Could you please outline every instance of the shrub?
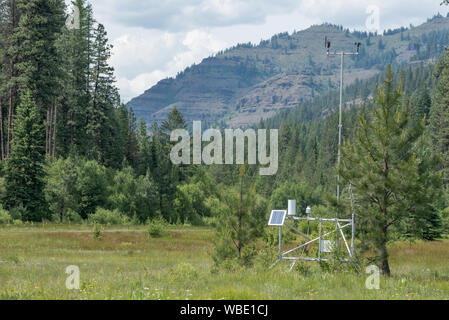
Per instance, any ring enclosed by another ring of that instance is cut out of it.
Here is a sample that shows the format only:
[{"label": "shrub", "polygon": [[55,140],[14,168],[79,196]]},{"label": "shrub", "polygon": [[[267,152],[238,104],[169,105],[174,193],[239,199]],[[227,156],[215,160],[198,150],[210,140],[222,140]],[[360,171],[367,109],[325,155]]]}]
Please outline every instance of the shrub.
[{"label": "shrub", "polygon": [[[279,229],[270,227],[271,228],[267,228],[264,234],[263,239],[265,243],[274,247],[277,247],[279,243]],[[284,232],[283,230],[282,243],[283,245],[287,245],[291,243],[297,239],[296,234],[292,232],[288,229],[287,228]]]},{"label": "shrub", "polygon": [[201,188],[201,184],[185,184],[187,185],[178,186],[177,189],[176,198],[174,201],[174,206],[178,216],[183,224],[187,223],[185,222],[189,220],[191,224],[196,225],[202,225],[203,223],[201,217],[210,216],[210,210],[205,204],[206,197],[204,192]]},{"label": "shrub", "polygon": [[0,204],[0,225],[4,225],[10,223],[12,220],[11,216],[8,211],[4,210],[2,206]]},{"label": "shrub", "polygon": [[102,236],[102,229],[100,225],[95,224],[94,226],[93,233],[93,238],[96,240],[101,240]]},{"label": "shrub", "polygon": [[257,256],[257,265],[264,269],[266,269],[271,266],[275,262],[278,257],[278,253],[276,249],[272,244],[266,243],[263,248],[259,250],[259,254]]},{"label": "shrub", "polygon": [[69,210],[68,209],[64,218],[64,222],[67,223],[67,222],[81,224],[83,221],[82,217],[76,212],[70,209]]},{"label": "shrub", "polygon": [[96,212],[96,208],[105,206],[107,202],[108,191],[107,188],[109,182],[108,177],[107,170],[104,166],[99,165],[97,161],[88,161],[82,160],[77,167],[76,192],[74,195],[77,202],[77,212],[85,219],[94,212]]},{"label": "shrub", "polygon": [[96,213],[88,217],[90,222],[95,224],[110,225],[120,225],[125,224],[128,222],[128,218],[124,216],[117,210],[112,211],[101,208],[97,208]]},{"label": "shrub", "polygon": [[215,228],[217,227],[218,220],[217,217],[204,217],[203,220],[205,225],[210,227]]},{"label": "shrub", "polygon": [[151,179],[149,175],[136,177],[132,168],[125,168],[124,170],[116,173],[113,179],[113,182],[109,189],[110,195],[108,199],[109,207],[117,209],[123,214],[133,219],[137,219],[138,223],[142,223],[149,219],[154,218],[156,214],[155,208],[157,207],[158,201],[157,189]]},{"label": "shrub", "polygon": [[17,207],[12,208],[9,212],[13,220],[22,220],[22,218],[26,216],[26,210],[22,205]]},{"label": "shrub", "polygon": [[270,208],[282,208],[286,206],[289,199],[296,199],[297,203],[297,211],[298,215],[304,215],[306,211],[307,206],[313,206],[315,212],[315,207],[322,203],[322,192],[320,188],[313,188],[306,183],[300,184],[290,182],[286,182],[274,191],[270,199]]},{"label": "shrub", "polygon": [[219,238],[214,241],[215,247],[215,251],[212,256],[212,258],[214,262],[217,267],[221,265],[225,262],[231,260],[236,260],[238,256],[236,251],[233,246],[232,240],[227,237],[222,237],[224,238]]},{"label": "shrub", "polygon": [[149,222],[148,227],[148,233],[151,238],[157,238],[161,237],[165,234],[166,226],[166,221],[161,218]]},{"label": "shrub", "polygon": [[50,162],[46,170],[47,174],[45,182],[45,187],[44,191],[46,200],[48,204],[52,217],[52,221],[58,223],[63,223],[66,217],[68,211],[79,211],[79,206],[80,200],[78,196],[78,190],[76,190],[77,178],[77,172],[78,162],[71,158],[66,159],[60,159],[54,162]]},{"label": "shrub", "polygon": [[311,276],[312,272],[310,265],[307,262],[301,261],[296,263],[294,270],[302,276],[305,277]]},{"label": "shrub", "polygon": [[330,256],[328,261],[321,261],[319,264],[322,271],[328,273],[360,273],[366,263],[362,257],[356,255],[354,259],[350,262],[346,262],[345,259],[347,259],[347,254],[344,250],[338,249],[332,252]]},{"label": "shrub", "polygon": [[[67,209],[66,212],[63,217],[63,223],[68,223],[81,224],[83,221],[82,217],[76,212],[71,209]],[[56,223],[60,223],[61,221],[61,215],[56,213],[52,215],[52,221]]]}]

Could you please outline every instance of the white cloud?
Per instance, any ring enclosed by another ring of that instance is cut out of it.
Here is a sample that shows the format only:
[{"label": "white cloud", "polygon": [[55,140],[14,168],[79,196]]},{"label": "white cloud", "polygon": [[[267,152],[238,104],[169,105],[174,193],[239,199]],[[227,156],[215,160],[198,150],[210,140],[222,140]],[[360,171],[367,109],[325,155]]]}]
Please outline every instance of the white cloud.
[{"label": "white cloud", "polygon": [[227,47],[227,43],[216,39],[208,32],[203,30],[194,30],[187,33],[178,33],[176,34],[153,30],[135,29],[133,33],[124,35],[113,41],[114,48],[111,62],[115,67],[118,80],[117,83],[121,91],[122,99],[126,101],[144,92],[163,78],[174,76],[187,67],[195,63],[199,63],[204,58]]},{"label": "white cloud", "polygon": [[205,27],[220,27],[238,24],[263,24],[267,15],[288,12],[296,7],[298,1],[294,0],[197,0],[168,0],[164,1],[156,0],[96,0],[94,5],[100,15],[108,16],[113,20],[124,25],[132,27],[141,27],[152,29],[168,30],[172,32],[188,31]]},{"label": "white cloud", "polygon": [[158,81],[169,76],[169,74],[159,70],[157,70],[151,73],[144,73],[140,74],[133,79],[129,79],[125,77],[119,77],[117,81],[117,85],[118,85],[121,91],[122,99],[126,101],[133,97],[134,97],[142,93],[153,85]]}]

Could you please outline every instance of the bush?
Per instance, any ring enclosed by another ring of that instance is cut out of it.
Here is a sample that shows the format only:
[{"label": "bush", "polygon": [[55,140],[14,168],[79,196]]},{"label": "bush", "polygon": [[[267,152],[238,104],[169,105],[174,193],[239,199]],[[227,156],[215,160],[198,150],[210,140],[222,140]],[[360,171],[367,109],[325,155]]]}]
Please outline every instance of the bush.
[{"label": "bush", "polygon": [[102,229],[100,225],[95,224],[94,226],[93,233],[93,238],[96,240],[101,240],[102,238]]},{"label": "bush", "polygon": [[[65,223],[81,224],[83,221],[82,217],[76,212],[71,209],[67,209],[67,210],[63,217],[63,221],[61,222]],[[61,218],[59,214],[53,214],[52,217],[52,221],[56,223],[60,223],[61,221],[60,220]]]},{"label": "bush", "polygon": [[132,168],[125,168],[124,170],[116,173],[113,179],[113,183],[109,189],[110,195],[108,199],[109,207],[117,209],[125,215],[131,218],[138,220],[138,223],[142,223],[157,216],[155,209],[158,204],[158,199],[157,190],[149,175],[136,177]]},{"label": "bush", "polygon": [[72,223],[81,224],[83,221],[82,217],[76,212],[72,210],[68,209],[64,218],[64,222],[67,223],[67,222]]},{"label": "bush", "polygon": [[329,261],[321,261],[319,264],[322,271],[326,273],[360,273],[366,263],[363,258],[359,256],[355,256],[353,260],[349,262],[344,261],[347,257],[347,253],[343,250],[337,250],[332,251],[330,258],[329,256]]},{"label": "bush", "polygon": [[223,264],[224,262],[232,260],[232,261],[236,260],[238,256],[237,252],[233,246],[232,240],[227,237],[222,237],[224,238],[219,238],[215,240],[214,245],[215,243],[215,251],[212,256],[212,258],[214,262],[217,267]]},{"label": "bush", "polygon": [[117,210],[112,211],[101,208],[97,208],[96,213],[88,217],[90,222],[95,224],[110,225],[120,225],[125,224],[128,222],[128,218],[124,216]]},{"label": "bush", "polygon": [[297,262],[295,266],[294,271],[304,277],[309,277],[311,274],[312,276],[312,270],[310,266],[307,262],[301,261],[299,262]]},{"label": "bush", "polygon": [[166,227],[166,222],[161,218],[149,222],[148,227],[148,231],[149,237],[154,238],[158,238],[162,237],[165,233]]},{"label": "bush", "polygon": [[2,206],[0,204],[0,225],[5,225],[11,222],[12,220],[12,218],[8,211],[4,210]]},{"label": "bush", "polygon": [[205,225],[209,227],[216,228],[218,223],[218,221],[217,217],[204,217],[203,220]]},{"label": "bush", "polygon": [[26,210],[23,206],[19,206],[19,207],[12,208],[9,212],[13,220],[22,220],[22,218],[26,216]]},{"label": "bush", "polygon": [[270,199],[270,208],[283,208],[286,206],[289,199],[295,199],[297,202],[297,214],[301,216],[305,214],[307,206],[311,206],[314,207],[314,212],[316,206],[320,205],[323,201],[322,196],[322,192],[320,188],[313,188],[306,183],[300,184],[290,182],[286,182],[274,191]]},{"label": "bush", "polygon": [[205,195],[199,184],[185,184],[187,185],[178,186],[177,189],[176,198],[174,201],[174,206],[178,217],[184,225],[188,221],[194,225],[202,225],[203,223],[201,217],[210,216],[209,209],[205,205]]},{"label": "bush", "polygon": [[[278,247],[279,243],[279,229],[277,228],[269,227],[271,228],[267,228],[264,234],[263,239],[266,244],[269,245],[273,247]],[[285,229],[284,231],[283,229],[282,243],[283,245],[287,245],[291,243],[296,240],[297,237],[295,233],[294,233],[289,229]]]},{"label": "bush", "polygon": [[77,166],[76,193],[74,194],[77,205],[76,211],[85,219],[91,214],[96,211],[96,208],[105,206],[107,202],[108,191],[107,188],[109,182],[108,177],[107,169],[99,164],[95,161],[88,161],[82,160]]}]

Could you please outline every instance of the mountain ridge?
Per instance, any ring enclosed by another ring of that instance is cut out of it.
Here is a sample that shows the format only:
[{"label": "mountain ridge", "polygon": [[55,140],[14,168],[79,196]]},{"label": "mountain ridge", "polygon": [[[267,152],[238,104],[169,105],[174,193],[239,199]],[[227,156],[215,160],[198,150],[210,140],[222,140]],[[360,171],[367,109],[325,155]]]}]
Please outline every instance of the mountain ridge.
[{"label": "mountain ridge", "polygon": [[[398,64],[418,63],[424,60],[435,59],[449,42],[449,18],[437,15],[421,25],[410,29],[404,28],[386,31],[384,35],[349,30],[342,27],[326,23],[312,26],[304,30],[292,33],[281,33],[274,36],[269,40],[262,40],[259,45],[247,44],[240,44],[205,59],[200,63],[187,68],[175,77],[162,80],[143,94],[131,100],[127,105],[134,110],[138,118],[142,117],[148,124],[163,121],[174,105],[183,113],[187,121],[200,120],[210,124],[220,123],[232,127],[244,127],[272,117],[279,110],[295,107],[321,93],[338,87],[340,59],[327,57],[323,46],[325,36],[332,40],[334,50],[354,50],[354,42],[362,42],[360,57],[356,58],[348,57],[345,62],[345,84],[349,85],[355,81],[369,78],[378,73],[387,63]],[[435,43],[435,52],[430,52],[429,45]]]}]

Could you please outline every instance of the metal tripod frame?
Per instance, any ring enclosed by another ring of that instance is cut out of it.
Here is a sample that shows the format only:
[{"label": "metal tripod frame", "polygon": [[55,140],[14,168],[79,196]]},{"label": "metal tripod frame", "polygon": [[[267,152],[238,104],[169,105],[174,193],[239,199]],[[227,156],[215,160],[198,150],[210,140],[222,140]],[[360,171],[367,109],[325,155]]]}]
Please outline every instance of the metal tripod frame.
[{"label": "metal tripod frame", "polygon": [[[283,260],[292,261],[290,270],[292,270],[298,261],[307,261],[328,262],[330,259],[322,257],[322,240],[335,233],[336,236],[340,234],[348,254],[348,258],[342,260],[345,262],[350,262],[354,259],[355,235],[355,217],[353,213],[352,219],[329,219],[305,217],[288,216],[287,220],[312,222],[319,221],[319,235],[317,238],[313,239],[298,230],[286,222],[283,224],[294,232],[305,238],[305,242],[298,246],[283,253],[282,240],[282,236],[283,226],[279,227],[279,256],[275,263],[270,268],[272,268]],[[304,257],[305,249],[310,245],[317,242],[319,243],[318,257]],[[323,223],[329,223],[333,222],[336,229],[323,235]],[[343,230],[350,227],[351,227],[351,240],[349,244],[344,234]],[[298,252],[303,249],[301,256],[291,256],[294,252]]]}]

